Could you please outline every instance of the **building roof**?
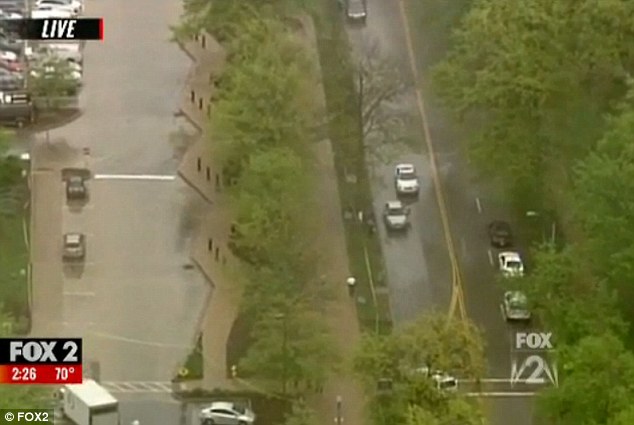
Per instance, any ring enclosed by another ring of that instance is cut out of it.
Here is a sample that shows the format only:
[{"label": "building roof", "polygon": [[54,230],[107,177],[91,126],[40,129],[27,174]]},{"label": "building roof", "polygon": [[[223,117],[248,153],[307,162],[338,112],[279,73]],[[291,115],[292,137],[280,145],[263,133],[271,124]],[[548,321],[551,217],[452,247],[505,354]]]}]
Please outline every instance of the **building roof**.
[{"label": "building roof", "polygon": [[83,384],[69,384],[64,387],[65,391],[69,392],[81,400],[87,405],[93,407],[106,406],[117,403],[117,401],[108,391],[92,380],[84,379]]}]

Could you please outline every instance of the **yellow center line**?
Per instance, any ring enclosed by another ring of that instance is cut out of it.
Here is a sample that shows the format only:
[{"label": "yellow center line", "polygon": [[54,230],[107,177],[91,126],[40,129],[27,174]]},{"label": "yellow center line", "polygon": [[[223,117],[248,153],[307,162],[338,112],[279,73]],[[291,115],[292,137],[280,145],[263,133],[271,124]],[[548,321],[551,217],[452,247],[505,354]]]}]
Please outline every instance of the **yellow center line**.
[{"label": "yellow center line", "polygon": [[431,172],[442,223],[444,236],[447,247],[452,270],[452,299],[450,305],[450,315],[454,314],[456,307],[462,319],[467,317],[464,299],[462,284],[462,275],[457,258],[449,224],[447,209],[438,171],[435,153],[429,128],[426,112],[422,95],[419,86],[420,82],[419,75],[416,65],[413,45],[411,33],[405,10],[404,0],[398,2],[402,21],[405,32],[409,63],[414,80],[415,86],[417,108],[420,117],[426,145],[428,150]]}]

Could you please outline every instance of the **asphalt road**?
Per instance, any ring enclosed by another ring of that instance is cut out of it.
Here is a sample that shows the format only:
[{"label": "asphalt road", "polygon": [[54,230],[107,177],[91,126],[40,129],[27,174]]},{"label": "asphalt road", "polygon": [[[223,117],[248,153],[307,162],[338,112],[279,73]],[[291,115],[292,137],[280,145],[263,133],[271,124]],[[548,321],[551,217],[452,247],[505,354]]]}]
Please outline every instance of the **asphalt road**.
[{"label": "asphalt road", "polygon": [[[449,262],[437,200],[434,190],[429,163],[429,153],[424,139],[419,111],[412,99],[415,93],[405,26],[399,3],[379,0],[368,0],[368,21],[365,27],[350,27],[349,34],[354,50],[359,51],[371,40],[379,41],[382,53],[395,59],[410,83],[402,108],[412,108],[417,117],[411,128],[405,129],[406,133],[413,135],[416,143],[411,147],[401,146],[392,158],[374,158],[373,189],[378,215],[384,201],[395,197],[393,182],[393,166],[401,160],[412,161],[418,168],[421,181],[421,196],[411,206],[412,228],[407,236],[393,239],[381,231],[394,318],[397,323],[408,320],[416,315],[433,307],[445,310],[448,305],[451,282]],[[489,185],[476,179],[472,173],[460,145],[460,140],[446,114],[434,103],[429,93],[423,92],[427,121],[434,149],[438,174],[444,194],[455,252],[462,270],[467,312],[471,319],[483,329],[487,348],[488,378],[506,379],[510,377],[511,364],[510,341],[514,329],[505,323],[500,312],[501,291],[494,282],[496,250],[490,250],[485,227],[489,221],[507,216],[504,204]],[[531,425],[532,401],[523,397],[497,397],[484,399],[492,425]],[[418,63],[424,63],[424,58],[415,58]]]},{"label": "asphalt road", "polygon": [[[175,176],[179,159],[174,147],[192,131],[174,116],[191,61],[169,39],[169,25],[176,22],[180,14],[179,0],[160,1],[140,0],[132,4],[122,0],[104,2],[87,0],[86,16],[103,17],[105,22],[105,42],[89,42],[84,53],[84,89],[80,99],[83,114],[78,120],[49,133],[50,144],[45,143],[45,134],[38,135],[34,160],[36,180],[34,207],[34,333],[84,337],[84,359],[99,361],[101,379],[105,381],[169,381],[193,345],[197,326],[209,288],[200,274],[189,267],[189,240],[193,229],[186,229],[188,200],[198,195]],[[90,200],[84,207],[66,205],[59,168],[85,164],[94,176],[89,182]],[[83,266],[61,266],[61,234],[72,231],[83,232],[87,238],[87,257]],[[112,174],[162,175],[164,180],[113,179]],[[89,148],[89,156],[82,155],[82,148]]]}]

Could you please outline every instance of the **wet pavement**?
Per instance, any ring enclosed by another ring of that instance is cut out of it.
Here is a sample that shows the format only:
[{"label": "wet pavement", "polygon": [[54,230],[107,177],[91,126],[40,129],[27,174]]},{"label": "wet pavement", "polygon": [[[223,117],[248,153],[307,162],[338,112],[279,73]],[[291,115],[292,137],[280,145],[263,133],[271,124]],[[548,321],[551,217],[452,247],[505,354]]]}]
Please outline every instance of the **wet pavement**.
[{"label": "wet pavement", "polygon": [[[389,155],[380,155],[373,158],[373,185],[376,213],[380,217],[383,202],[394,198],[393,166],[402,161],[414,163],[418,169],[422,189],[418,199],[410,204],[412,227],[405,237],[388,237],[385,231],[381,232],[394,319],[396,323],[406,321],[431,308],[447,309],[450,297],[451,269],[436,195],[434,189],[428,151],[417,106],[404,20],[399,3],[379,0],[368,0],[368,21],[365,27],[350,27],[349,35],[354,50],[359,51],[370,40],[378,40],[381,52],[397,61],[406,78],[410,80],[409,88],[396,112],[400,114],[406,109],[417,116],[410,128],[406,126],[401,130],[414,142],[410,145],[392,146]],[[511,368],[510,339],[514,329],[505,323],[500,313],[501,291],[495,282],[496,271],[492,260],[497,252],[490,249],[486,229],[487,223],[494,219],[504,219],[508,212],[507,207],[488,184],[475,178],[460,145],[460,138],[445,113],[434,103],[426,90],[423,94],[429,131],[433,144],[439,178],[444,195],[454,248],[463,276],[463,286],[468,316],[484,330],[489,368],[487,378],[509,379]],[[531,425],[532,401],[524,397],[509,397],[498,393],[496,397],[486,398],[485,403],[492,425],[506,425],[511,421],[516,425]],[[424,63],[424,59],[416,58],[418,62]]]},{"label": "wet pavement", "polygon": [[[169,25],[176,23],[180,14],[179,0],[157,1],[141,0],[131,4],[122,0],[104,2],[86,0],[86,16],[105,18],[105,42],[88,42],[85,52],[84,89],[80,98],[82,116],[66,126],[38,135],[34,153],[33,285],[34,297],[34,334],[84,337],[84,359],[99,361],[101,379],[107,381],[167,381],[171,379],[193,345],[209,287],[199,273],[190,267],[189,242],[193,229],[182,225],[188,214],[184,207],[199,196],[175,175],[179,160],[178,149],[194,130],[174,116],[191,61],[170,41]],[[66,205],[60,169],[68,166],[87,166],[93,175],[88,184],[91,199],[84,205]],[[85,233],[87,240],[87,255],[84,265],[61,265],[61,234],[74,231]],[[155,424],[174,422],[158,420],[162,415],[157,414]],[[147,175],[142,178],[130,178],[120,175]]]}]

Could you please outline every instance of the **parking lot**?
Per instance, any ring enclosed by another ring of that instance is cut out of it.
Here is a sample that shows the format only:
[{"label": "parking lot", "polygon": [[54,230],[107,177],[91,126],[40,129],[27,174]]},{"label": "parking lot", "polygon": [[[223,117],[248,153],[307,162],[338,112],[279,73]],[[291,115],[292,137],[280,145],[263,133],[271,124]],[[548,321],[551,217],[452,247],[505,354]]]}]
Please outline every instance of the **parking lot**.
[{"label": "parking lot", "polygon": [[[189,244],[192,228],[183,224],[189,217],[186,208],[195,192],[174,175],[179,159],[174,152],[174,141],[191,131],[185,122],[173,117],[190,61],[170,42],[168,24],[175,22],[179,15],[179,2],[156,5],[145,0],[132,7],[120,0],[106,3],[92,2],[86,3],[86,16],[104,18],[106,41],[87,43],[83,55],[83,88],[79,98],[82,116],[68,125],[37,135],[33,148],[34,185],[33,254],[34,333],[63,336],[80,336],[84,338],[84,359],[98,361],[101,381],[169,381],[193,345],[199,320],[210,290],[199,271],[190,267]],[[89,169],[91,176],[87,183],[89,198],[86,203],[69,205],[66,201],[61,169],[83,165]],[[62,235],[71,232],[83,233],[86,240],[86,256],[83,262],[62,265]],[[153,20],[145,19],[148,8],[153,9]]]}]

